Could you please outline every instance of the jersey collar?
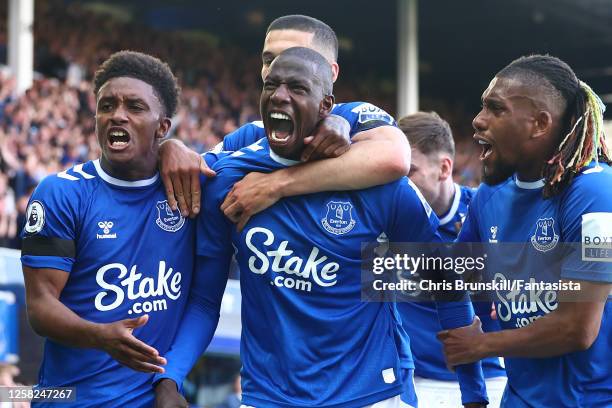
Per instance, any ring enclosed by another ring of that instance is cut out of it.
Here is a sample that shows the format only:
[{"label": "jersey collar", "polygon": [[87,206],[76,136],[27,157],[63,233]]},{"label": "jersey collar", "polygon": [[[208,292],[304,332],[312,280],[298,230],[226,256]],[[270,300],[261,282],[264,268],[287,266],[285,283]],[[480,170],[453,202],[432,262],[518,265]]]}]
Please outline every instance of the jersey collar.
[{"label": "jersey collar", "polygon": [[515,174],[514,179],[516,186],[522,189],[526,189],[531,190],[539,189],[544,187],[545,183],[544,179],[542,179],[535,181],[531,182],[527,182],[519,180],[517,174],[516,176]]},{"label": "jersey collar", "polygon": [[96,171],[101,178],[109,184],[121,187],[142,187],[149,186],[153,184],[157,181],[159,177],[159,173],[157,173],[152,177],[148,179],[132,181],[128,181],[115,178],[106,173],[102,168],[99,162],[99,158],[93,161]]},{"label": "jersey collar", "polygon": [[276,162],[286,166],[292,166],[300,163],[300,161],[297,161],[289,159],[284,158],[280,156],[273,151],[271,147],[269,147],[270,158]]},{"label": "jersey collar", "polygon": [[444,225],[451,221],[454,218],[459,206],[460,202],[461,194],[461,190],[459,185],[455,183],[454,185],[455,189],[455,193],[451,207],[444,217],[440,219],[439,224]]}]

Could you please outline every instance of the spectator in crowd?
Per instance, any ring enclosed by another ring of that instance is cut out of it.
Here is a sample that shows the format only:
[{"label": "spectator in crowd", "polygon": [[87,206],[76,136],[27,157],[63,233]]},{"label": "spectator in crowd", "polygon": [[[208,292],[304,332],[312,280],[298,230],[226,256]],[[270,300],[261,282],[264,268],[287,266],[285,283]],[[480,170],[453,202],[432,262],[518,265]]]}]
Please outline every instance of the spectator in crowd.
[{"label": "spectator in crowd", "polygon": [[[178,73],[183,90],[180,108],[174,120],[171,135],[184,141],[187,146],[197,151],[204,151],[213,147],[240,124],[259,119],[258,104],[260,81],[258,73],[249,68],[261,64],[257,53],[250,55],[238,47],[225,43],[220,47],[212,40],[189,38],[179,33],[157,31],[147,26],[96,13],[77,3],[71,3],[67,8],[62,0],[50,0],[36,5],[34,24],[36,77],[33,86],[23,95],[15,95],[15,81],[6,68],[0,69],[0,174],[4,175],[12,194],[2,198],[4,203],[0,209],[0,219],[8,219],[7,210],[21,207],[18,202],[27,201],[28,193],[45,175],[63,170],[76,163],[85,162],[100,155],[94,134],[94,103],[90,80],[95,68],[114,51],[120,49],[142,50],[171,62],[173,70]],[[344,100],[358,100],[367,93],[368,100],[390,110],[391,95],[376,91],[379,87],[370,80],[356,83],[345,77],[336,92]],[[458,145],[456,166],[461,183],[475,186],[479,174],[477,156],[469,142]],[[445,117],[453,117],[453,122],[462,120],[461,111],[448,106],[441,111]],[[0,245],[17,246],[20,241],[14,236],[5,241],[0,230]],[[5,26],[7,2],[0,3],[0,28]],[[0,34],[0,50],[6,47],[6,36]],[[204,53],[208,58],[199,58]]]}]

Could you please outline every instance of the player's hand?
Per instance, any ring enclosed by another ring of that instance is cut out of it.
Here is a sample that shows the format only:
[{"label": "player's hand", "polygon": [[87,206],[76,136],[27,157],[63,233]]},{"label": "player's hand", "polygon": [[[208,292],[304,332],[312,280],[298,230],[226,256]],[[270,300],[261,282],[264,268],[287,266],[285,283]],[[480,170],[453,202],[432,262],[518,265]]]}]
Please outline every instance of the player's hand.
[{"label": "player's hand", "polygon": [[176,384],[173,380],[167,379],[163,379],[155,385],[155,401],[154,408],[188,408],[189,406],[187,402],[179,392]]},{"label": "player's hand", "polygon": [[202,156],[188,148],[180,141],[175,139],[170,139],[162,143],[159,148],[161,177],[165,187],[168,203],[173,210],[177,210],[177,203],[180,211],[183,216],[189,216],[194,217],[200,212],[200,201],[201,189],[199,177],[201,173],[208,177],[212,177],[216,175],[214,171],[209,168]]},{"label": "player's hand", "polygon": [[261,173],[253,172],[249,173],[241,180],[234,184],[232,188],[225,198],[220,208],[223,213],[233,222],[237,224],[236,228],[238,232],[242,231],[250,217],[275,204],[281,197],[280,187],[283,169],[272,173]]},{"label": "player's hand", "polygon": [[111,323],[101,324],[97,325],[96,340],[97,348],[103,350],[120,363],[134,370],[147,373],[163,373],[164,369],[161,366],[166,364],[166,359],[160,356],[157,350],[136,338],[133,334],[133,330],[138,327],[144,326],[148,320],[148,315],[143,315],[136,318],[123,320]]},{"label": "player's hand", "polygon": [[305,145],[301,157],[301,161],[315,160],[320,159],[337,157],[345,153],[350,148],[350,125],[343,117],[332,114],[321,120],[315,129],[313,134],[303,139]]},{"label": "player's hand", "polygon": [[462,327],[455,329],[442,331],[437,334],[437,338],[442,342],[448,368],[452,371],[455,366],[469,363],[480,360],[484,357],[481,353],[478,346],[481,344],[480,337],[484,335],[481,326],[481,320],[475,315],[473,323],[469,326]]},{"label": "player's hand", "polygon": [[490,316],[492,320],[497,320],[497,316],[496,307],[494,302],[492,302],[491,307],[491,309]]}]

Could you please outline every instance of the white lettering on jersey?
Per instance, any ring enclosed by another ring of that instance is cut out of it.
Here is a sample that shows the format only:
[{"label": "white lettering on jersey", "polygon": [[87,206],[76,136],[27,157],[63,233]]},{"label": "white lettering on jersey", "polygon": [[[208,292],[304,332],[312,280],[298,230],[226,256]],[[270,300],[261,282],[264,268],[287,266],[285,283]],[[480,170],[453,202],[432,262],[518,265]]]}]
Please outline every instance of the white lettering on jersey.
[{"label": "white lettering on jersey", "polygon": [[[497,315],[501,321],[508,322],[514,317],[516,318],[516,327],[522,327],[534,321],[542,315],[547,314],[553,311],[558,307],[557,296],[557,292],[553,290],[548,291],[542,290],[531,290],[524,292],[517,288],[509,291],[505,294],[498,290],[496,293],[499,302],[496,302]],[[494,277],[494,281],[503,281],[508,280],[502,273],[496,273]],[[531,278],[529,283],[536,283],[535,279]],[[532,315],[519,317],[515,315]]]},{"label": "white lettering on jersey", "polygon": [[[322,287],[332,287],[338,282],[336,273],[340,267],[337,262],[325,262],[329,259],[326,255],[319,256],[320,250],[314,246],[305,262],[301,256],[290,256],[295,252],[288,247],[289,241],[282,241],[278,244],[276,249],[263,252],[259,250],[257,246],[253,244],[253,237],[258,234],[266,238],[259,244],[268,247],[273,245],[275,240],[274,233],[266,228],[255,227],[248,230],[246,237],[246,246],[253,252],[254,256],[249,257],[248,264],[250,271],[256,274],[264,274],[271,269],[272,272],[298,276],[310,280],[304,282],[285,277],[281,278],[275,277],[270,283],[278,286],[304,288],[309,292],[311,287],[310,279],[316,284]],[[285,286],[281,284],[285,280]]]},{"label": "white lettering on jersey", "polygon": [[130,314],[167,309],[166,299],[177,300],[181,294],[181,285],[182,273],[173,271],[171,267],[167,269],[165,261],[160,261],[158,270],[157,279],[150,277],[141,278],[144,274],[137,272],[137,264],[131,267],[128,275],[128,268],[120,263],[112,263],[99,268],[96,274],[96,281],[103,290],[96,295],[94,303],[95,308],[100,311],[108,311],[113,310],[122,305],[126,297],[131,301],[154,297],[159,299],[143,303],[137,302],[133,304],[133,309],[128,312]]}]

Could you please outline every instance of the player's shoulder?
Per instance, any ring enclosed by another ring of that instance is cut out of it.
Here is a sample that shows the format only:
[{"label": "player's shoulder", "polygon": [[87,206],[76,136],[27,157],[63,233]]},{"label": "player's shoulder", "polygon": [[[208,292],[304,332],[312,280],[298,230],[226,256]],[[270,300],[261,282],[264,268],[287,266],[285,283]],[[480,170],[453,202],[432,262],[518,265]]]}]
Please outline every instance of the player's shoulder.
[{"label": "player's shoulder", "polygon": [[245,133],[251,133],[256,134],[262,138],[265,134],[263,121],[259,120],[255,121],[253,121],[245,124],[240,127],[233,132],[238,134]]},{"label": "player's shoulder", "polygon": [[570,217],[575,216],[585,211],[596,212],[612,212],[612,168],[607,164],[602,163],[598,164],[591,164],[574,177],[572,181],[557,198],[561,204],[561,210],[565,215]]},{"label": "player's shoulder", "polygon": [[429,217],[432,213],[432,209],[416,185],[406,176],[389,183],[367,189],[372,191],[374,197],[380,200],[384,200],[380,205],[387,206],[392,205],[408,213],[419,208],[423,208]]},{"label": "player's shoulder", "polygon": [[472,187],[463,185],[459,185],[460,195],[462,203],[463,202],[469,202],[473,198],[476,193],[477,189]]},{"label": "player's shoulder", "polygon": [[598,196],[605,195],[608,197],[612,197],[612,168],[611,166],[605,163],[592,163],[575,176],[572,182],[564,193],[566,195],[571,195],[594,194]]},{"label": "player's shoulder", "polygon": [[93,161],[82,164],[77,164],[63,171],[46,176],[39,184],[36,189],[37,194],[60,196],[78,196],[85,193],[99,184],[100,180]]},{"label": "player's shoulder", "polygon": [[229,169],[240,169],[242,173],[243,173],[253,170],[252,167],[258,163],[263,161],[268,155],[268,147],[265,138],[260,137],[253,143],[236,151],[224,151],[217,153],[217,159],[211,168],[217,172],[217,173],[226,171]]},{"label": "player's shoulder", "polygon": [[470,200],[470,205],[477,205],[480,207],[485,205],[492,200],[498,197],[502,197],[503,192],[513,188],[514,178],[515,177],[511,177],[503,182],[495,185],[490,185],[485,183],[481,183],[478,188],[474,190]]},{"label": "player's shoulder", "polygon": [[352,123],[356,121],[361,124],[373,121],[385,123],[392,125],[396,124],[394,118],[385,111],[377,106],[367,102],[359,101],[355,102],[339,103],[334,105],[332,112],[332,114],[338,115],[343,117]]},{"label": "player's shoulder", "polygon": [[225,136],[222,143],[222,150],[229,151],[236,151],[255,142],[259,139],[265,136],[264,126],[262,120],[247,123]]}]

